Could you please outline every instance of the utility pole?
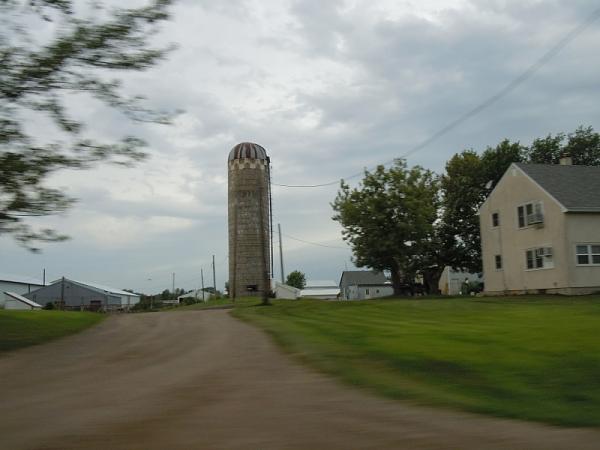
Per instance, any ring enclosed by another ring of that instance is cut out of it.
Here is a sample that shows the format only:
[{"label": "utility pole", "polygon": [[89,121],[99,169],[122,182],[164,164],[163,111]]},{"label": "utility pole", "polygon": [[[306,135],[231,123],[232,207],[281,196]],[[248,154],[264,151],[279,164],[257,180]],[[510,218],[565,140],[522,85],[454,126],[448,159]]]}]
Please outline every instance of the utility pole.
[{"label": "utility pole", "polygon": [[203,270],[201,267],[201,278],[202,296],[202,300],[204,303],[205,299],[205,292]]},{"label": "utility pole", "polygon": [[175,295],[175,273],[172,273],[172,293],[174,297]]},{"label": "utility pole", "polygon": [[61,310],[64,309],[64,302],[65,284],[65,278],[63,275],[61,282],[61,304],[60,308]]},{"label": "utility pole", "polygon": [[215,260],[215,255],[212,256],[212,261],[213,279],[213,285],[215,298],[216,300],[217,294],[216,279]]},{"label": "utility pole", "polygon": [[285,280],[284,278],[285,276],[283,259],[282,240],[281,224],[278,224],[279,240],[280,261],[281,271],[281,280],[282,284],[285,284]]}]

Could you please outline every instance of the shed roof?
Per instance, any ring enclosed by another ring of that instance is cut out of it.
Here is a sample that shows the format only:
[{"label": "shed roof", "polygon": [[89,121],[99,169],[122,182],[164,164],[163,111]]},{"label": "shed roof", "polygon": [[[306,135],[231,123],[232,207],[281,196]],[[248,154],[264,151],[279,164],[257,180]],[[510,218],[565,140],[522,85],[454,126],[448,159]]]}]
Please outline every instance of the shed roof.
[{"label": "shed roof", "polygon": [[343,271],[340,282],[340,286],[344,280],[349,284],[354,285],[379,285],[390,284],[386,277],[382,272],[372,271]]},{"label": "shed roof", "polygon": [[560,203],[567,211],[578,212],[600,212],[600,166],[535,164],[514,163],[519,168]]},{"label": "shed roof", "polygon": [[324,288],[318,288],[304,289],[300,291],[300,297],[321,296],[328,296],[337,297],[340,293],[340,287],[328,287]]},{"label": "shed roof", "polygon": [[335,281],[331,280],[307,280],[306,284],[304,288],[305,289],[313,289],[330,288],[337,287],[338,285]]},{"label": "shed roof", "polygon": [[42,308],[42,306],[35,302],[15,293],[5,291],[4,294],[10,297],[15,300],[19,301],[28,305],[35,308]]}]

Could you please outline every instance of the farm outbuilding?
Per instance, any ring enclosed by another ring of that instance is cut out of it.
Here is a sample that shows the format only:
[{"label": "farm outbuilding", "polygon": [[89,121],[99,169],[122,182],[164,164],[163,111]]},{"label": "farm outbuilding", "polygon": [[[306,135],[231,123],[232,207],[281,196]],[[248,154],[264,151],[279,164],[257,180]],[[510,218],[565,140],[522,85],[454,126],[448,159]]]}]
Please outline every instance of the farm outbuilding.
[{"label": "farm outbuilding", "polygon": [[341,297],[345,300],[359,300],[389,296],[393,295],[394,291],[391,282],[387,279],[383,273],[374,271],[343,271],[340,283]]},{"label": "farm outbuilding", "polygon": [[[27,294],[44,286],[42,281],[28,277],[8,274],[0,273],[0,293],[5,292],[9,292],[21,295]],[[0,308],[4,307],[5,301],[5,296],[0,294]]]},{"label": "farm outbuilding", "polygon": [[41,305],[38,304],[18,294],[10,292],[3,292],[4,302],[4,308],[10,310],[28,310],[41,309]]},{"label": "farm outbuilding", "polygon": [[67,309],[72,309],[101,310],[105,311],[114,310],[128,310],[140,301],[140,296],[133,293],[93,283],[83,282],[73,280],[65,278],[61,278],[44,287],[23,296],[37,303],[44,305],[51,303],[59,307]]},{"label": "farm outbuilding", "polygon": [[331,280],[308,280],[306,286],[301,290],[300,296],[304,298],[323,299],[337,299],[340,294],[340,288],[335,281]]}]

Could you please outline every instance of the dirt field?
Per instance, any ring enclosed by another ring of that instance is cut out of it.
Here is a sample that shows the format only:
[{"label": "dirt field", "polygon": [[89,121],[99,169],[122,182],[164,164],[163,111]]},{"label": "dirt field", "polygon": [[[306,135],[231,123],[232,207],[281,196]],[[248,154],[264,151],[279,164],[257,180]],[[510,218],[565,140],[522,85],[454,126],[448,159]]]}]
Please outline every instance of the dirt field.
[{"label": "dirt field", "polygon": [[230,317],[226,310],[126,315],[113,317],[93,329],[49,344],[18,351],[0,357],[0,448],[9,450],[122,449],[132,450],[209,449],[584,449],[600,449],[600,430],[572,430],[430,409],[384,400],[341,385],[296,363],[283,353],[261,332]]}]

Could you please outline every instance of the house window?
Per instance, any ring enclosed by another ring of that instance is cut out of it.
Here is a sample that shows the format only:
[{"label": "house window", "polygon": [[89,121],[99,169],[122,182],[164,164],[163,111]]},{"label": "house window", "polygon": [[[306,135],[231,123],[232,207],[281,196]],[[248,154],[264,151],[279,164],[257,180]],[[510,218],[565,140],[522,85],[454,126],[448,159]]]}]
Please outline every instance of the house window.
[{"label": "house window", "polygon": [[600,244],[582,244],[576,246],[576,256],[578,265],[600,265]]},{"label": "house window", "polygon": [[502,268],[502,256],[500,255],[495,255],[495,266],[497,270],[501,270]]},{"label": "house window", "polygon": [[517,207],[518,227],[523,228],[536,224],[543,224],[544,221],[541,201],[536,203],[528,203]]},{"label": "house window", "polygon": [[494,227],[498,227],[499,225],[499,212],[498,214],[497,212],[492,214],[492,226]]},{"label": "house window", "polygon": [[369,295],[369,290],[367,287],[366,291],[366,295]]},{"label": "house window", "polygon": [[553,252],[551,247],[540,247],[526,250],[526,264],[527,270],[530,270],[546,268],[554,268]]}]

